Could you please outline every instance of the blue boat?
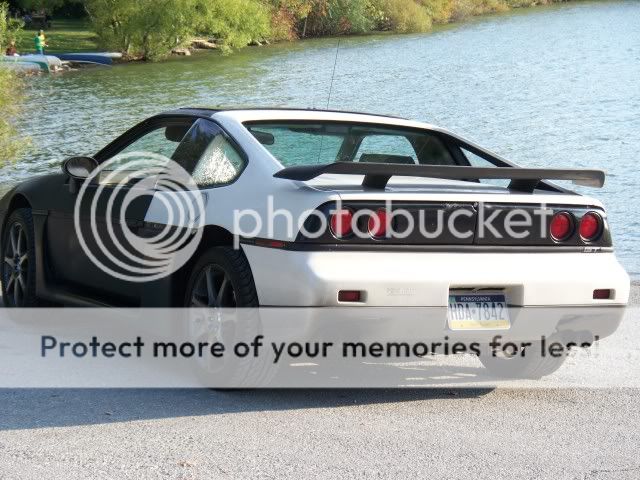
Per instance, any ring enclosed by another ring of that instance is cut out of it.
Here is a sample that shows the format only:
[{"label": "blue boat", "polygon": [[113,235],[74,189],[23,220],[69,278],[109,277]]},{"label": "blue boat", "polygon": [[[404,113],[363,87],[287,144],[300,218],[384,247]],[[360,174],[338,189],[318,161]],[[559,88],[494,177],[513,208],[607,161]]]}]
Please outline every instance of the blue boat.
[{"label": "blue boat", "polygon": [[65,54],[55,54],[59,59],[65,61],[72,63],[94,64],[108,66],[113,64],[113,58],[118,58],[122,56],[120,54],[106,53],[67,53]]}]

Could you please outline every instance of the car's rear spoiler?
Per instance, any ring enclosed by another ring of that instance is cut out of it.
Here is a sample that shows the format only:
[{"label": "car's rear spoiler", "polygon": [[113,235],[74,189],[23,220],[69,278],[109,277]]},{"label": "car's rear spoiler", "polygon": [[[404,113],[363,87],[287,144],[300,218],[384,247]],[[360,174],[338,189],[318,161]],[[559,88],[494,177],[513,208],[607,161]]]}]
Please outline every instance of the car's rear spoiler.
[{"label": "car's rear spoiler", "polygon": [[600,188],[604,185],[605,173],[600,170],[541,169],[537,168],[449,166],[413,165],[380,163],[336,162],[336,163],[287,167],[275,173],[273,177],[302,181],[310,180],[324,174],[335,174],[364,175],[363,186],[378,189],[384,189],[392,176],[423,177],[457,180],[506,179],[511,180],[510,189],[528,192],[533,192],[540,182],[544,180],[569,180],[578,185]]}]

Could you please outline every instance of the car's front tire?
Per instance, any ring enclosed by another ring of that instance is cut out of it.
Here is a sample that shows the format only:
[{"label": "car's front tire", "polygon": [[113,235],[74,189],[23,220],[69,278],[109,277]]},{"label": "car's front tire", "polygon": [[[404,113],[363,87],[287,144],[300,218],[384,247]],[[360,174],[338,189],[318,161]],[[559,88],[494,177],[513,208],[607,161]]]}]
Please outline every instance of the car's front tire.
[{"label": "car's front tire", "polygon": [[6,307],[16,307],[27,308],[37,306],[36,287],[36,271],[35,238],[32,214],[29,208],[21,208],[12,212],[8,218],[4,230],[2,241],[2,262],[1,273],[3,302]]}]

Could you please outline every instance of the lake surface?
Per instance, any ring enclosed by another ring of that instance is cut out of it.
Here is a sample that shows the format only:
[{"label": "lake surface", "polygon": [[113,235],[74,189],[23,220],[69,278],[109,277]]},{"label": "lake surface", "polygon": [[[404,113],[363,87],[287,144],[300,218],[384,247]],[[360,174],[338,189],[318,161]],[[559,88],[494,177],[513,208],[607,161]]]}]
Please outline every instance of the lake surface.
[{"label": "lake surface", "polygon": [[[606,202],[618,255],[630,274],[640,277],[640,215],[638,204],[640,145],[640,2],[584,2],[567,5],[530,9],[489,17],[419,35],[341,38],[330,108],[393,114],[438,124],[467,137],[524,166],[545,167],[603,168],[609,172],[604,190],[580,189]],[[32,79],[27,108],[19,127],[33,139],[34,149],[24,161],[0,171],[1,190],[28,176],[57,169],[65,156],[93,153],[136,122],[160,111],[182,106],[269,105],[326,108],[337,39],[323,39],[258,48],[248,48],[226,58],[214,53],[153,64],[138,64],[80,71]]]}]

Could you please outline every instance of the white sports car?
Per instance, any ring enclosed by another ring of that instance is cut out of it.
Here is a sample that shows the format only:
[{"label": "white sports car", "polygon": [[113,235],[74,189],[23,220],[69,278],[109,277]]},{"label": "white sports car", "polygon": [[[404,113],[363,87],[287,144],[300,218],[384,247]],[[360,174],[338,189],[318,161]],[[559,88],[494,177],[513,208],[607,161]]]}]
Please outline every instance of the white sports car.
[{"label": "white sports car", "polygon": [[[259,306],[448,307],[452,326],[504,328],[503,308],[626,306],[631,282],[614,255],[606,213],[601,203],[549,182],[562,179],[599,188],[605,180],[602,171],[520,168],[457,135],[431,125],[393,117],[345,112],[285,109],[180,109],[146,119],[91,157],[74,157],[65,162],[62,173],[34,178],[15,187],[0,202],[2,233],[2,295],[7,306],[31,307],[41,300],[73,305],[254,307]],[[170,163],[177,164],[187,179],[162,189],[152,173]],[[172,261],[158,264],[153,242],[178,235],[182,230],[190,233],[169,250]],[[602,336],[615,330],[619,318],[609,321]],[[197,213],[181,216],[186,191],[186,209]],[[488,309],[491,319],[482,318],[482,309]]]}]

